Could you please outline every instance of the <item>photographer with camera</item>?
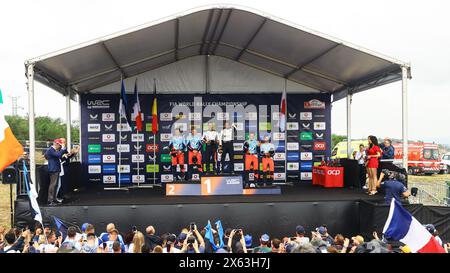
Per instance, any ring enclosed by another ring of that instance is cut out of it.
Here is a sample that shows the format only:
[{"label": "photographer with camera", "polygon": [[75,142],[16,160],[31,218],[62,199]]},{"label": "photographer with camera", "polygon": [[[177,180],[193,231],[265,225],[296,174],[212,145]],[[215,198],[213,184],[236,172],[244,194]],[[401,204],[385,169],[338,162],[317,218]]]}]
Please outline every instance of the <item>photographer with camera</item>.
[{"label": "photographer with camera", "polygon": [[242,252],[243,253],[247,253],[247,245],[245,239],[244,234],[242,229],[233,229],[230,234],[229,238],[228,239],[227,246],[230,254],[231,253],[238,253]]},{"label": "photographer with camera", "polygon": [[189,179],[192,179],[192,176],[193,172],[202,172],[202,154],[201,156],[202,140],[201,135],[197,133],[196,128],[192,125],[191,132],[186,138],[185,143],[186,147],[187,145],[188,153],[188,175]]},{"label": "photographer with camera", "polygon": [[389,204],[394,197],[397,201],[402,202],[403,199],[409,197],[411,194],[403,183],[406,179],[405,175],[394,171],[386,170],[388,169],[382,169],[379,180],[377,182],[377,188],[383,189],[385,193],[385,198],[384,196],[385,203]]}]

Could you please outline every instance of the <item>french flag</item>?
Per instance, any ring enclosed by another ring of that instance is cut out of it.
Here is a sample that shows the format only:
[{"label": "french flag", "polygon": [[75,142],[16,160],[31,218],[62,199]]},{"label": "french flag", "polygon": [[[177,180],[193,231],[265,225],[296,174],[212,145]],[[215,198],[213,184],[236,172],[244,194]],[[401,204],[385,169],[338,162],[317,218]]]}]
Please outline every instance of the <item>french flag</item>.
[{"label": "french flag", "polygon": [[384,235],[387,239],[399,241],[409,246],[412,253],[446,253],[444,249],[419,221],[412,216],[400,203],[393,198],[391,202],[389,214],[383,230]]}]

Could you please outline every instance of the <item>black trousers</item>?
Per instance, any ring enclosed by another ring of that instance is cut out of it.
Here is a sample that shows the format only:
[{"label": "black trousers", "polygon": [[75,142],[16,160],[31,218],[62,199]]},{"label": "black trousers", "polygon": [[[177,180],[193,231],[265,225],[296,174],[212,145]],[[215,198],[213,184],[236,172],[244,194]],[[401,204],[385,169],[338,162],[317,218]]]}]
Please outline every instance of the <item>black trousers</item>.
[{"label": "black trousers", "polygon": [[56,189],[59,177],[60,172],[57,172],[53,173],[49,173],[50,181],[48,191],[48,197],[47,199],[48,203],[54,202],[56,198]]},{"label": "black trousers", "polygon": [[359,168],[359,174],[360,188],[364,188],[362,187],[365,186],[366,182],[366,175],[367,171],[366,170],[366,166],[363,164],[358,164]]},{"label": "black trousers", "polygon": [[222,145],[221,165],[222,171],[223,173],[225,160],[227,153],[229,156],[230,172],[234,170],[234,149],[232,141],[228,141],[230,142],[223,142]]},{"label": "black trousers", "polygon": [[215,144],[206,144],[205,155],[204,161],[206,165],[204,172],[210,172],[210,165],[212,162],[213,166],[213,171],[215,172],[217,171],[215,159],[215,154],[217,151],[217,145]]}]

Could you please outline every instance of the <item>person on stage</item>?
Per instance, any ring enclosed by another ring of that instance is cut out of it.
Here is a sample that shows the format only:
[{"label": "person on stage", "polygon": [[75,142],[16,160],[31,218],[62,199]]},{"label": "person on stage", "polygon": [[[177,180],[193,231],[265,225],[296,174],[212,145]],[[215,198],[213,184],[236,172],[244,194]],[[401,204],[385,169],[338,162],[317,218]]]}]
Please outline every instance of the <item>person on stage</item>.
[{"label": "person on stage", "polygon": [[274,172],[274,162],[273,158],[275,151],[275,146],[271,143],[270,142],[270,136],[265,134],[264,138],[264,142],[260,146],[260,151],[262,158],[262,162],[263,180],[264,186],[272,184]]},{"label": "person on stage", "polygon": [[48,200],[48,205],[53,206],[57,204],[56,195],[56,190],[61,170],[61,160],[63,155],[67,153],[67,149],[62,149],[63,141],[59,138],[54,140],[53,145],[47,149],[44,156],[48,163],[48,172],[50,179],[48,190],[48,195],[47,202]]},{"label": "person on stage", "polygon": [[[184,159],[185,141],[180,129],[181,128],[176,128],[172,137],[172,138],[169,143],[170,154],[172,155],[172,172],[174,176],[174,180],[183,180],[185,177],[184,172],[185,174],[184,165]],[[180,172],[177,172],[177,168],[179,164]]]},{"label": "person on stage", "polygon": [[366,152],[367,161],[366,164],[369,179],[368,180],[368,194],[371,195],[375,195],[377,192],[376,183],[378,179],[377,178],[377,169],[379,165],[379,159],[381,156],[382,152],[378,144],[378,140],[375,136],[370,135],[368,138],[369,147]]},{"label": "person on stage", "polygon": [[216,158],[217,146],[218,142],[219,144],[219,136],[215,129],[215,127],[214,123],[210,122],[209,124],[208,122],[208,130],[203,133],[202,140],[206,145],[205,154],[205,161],[206,167],[204,171],[206,174],[210,174],[211,170],[210,171],[210,166],[211,162],[213,166],[213,171],[216,175],[217,173]]},{"label": "person on stage", "polygon": [[225,127],[221,131],[219,135],[219,148],[221,145],[222,150],[220,163],[221,167],[221,172],[223,175],[225,164],[224,166],[226,156],[228,153],[229,159],[229,168],[231,172],[231,174],[234,174],[234,152],[233,144],[234,136],[234,132],[237,128],[234,122],[231,126],[229,122],[225,122]]},{"label": "person on stage", "polygon": [[201,135],[197,133],[196,128],[192,125],[191,132],[187,137],[185,141],[185,145],[187,146],[188,152],[188,175],[191,180],[192,178],[192,174],[194,170],[197,171],[202,172],[202,157],[201,153],[202,143],[202,139]]},{"label": "person on stage", "polygon": [[254,176],[253,181],[257,181],[258,179],[258,171],[259,167],[258,158],[258,149],[260,144],[255,138],[255,134],[250,132],[249,136],[249,140],[245,141],[243,146],[245,155],[245,170],[244,175],[245,173],[244,181],[247,187],[250,185],[249,176],[252,172]]}]

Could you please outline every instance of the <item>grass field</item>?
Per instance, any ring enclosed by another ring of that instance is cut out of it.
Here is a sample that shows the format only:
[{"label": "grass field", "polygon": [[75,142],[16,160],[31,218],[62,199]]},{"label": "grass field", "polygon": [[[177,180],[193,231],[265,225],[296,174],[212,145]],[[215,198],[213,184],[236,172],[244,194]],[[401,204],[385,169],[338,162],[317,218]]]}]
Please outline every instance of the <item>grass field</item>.
[{"label": "grass field", "polygon": [[[443,195],[445,195],[445,185],[446,181],[450,181],[450,174],[445,175],[419,176],[409,176],[409,187],[416,187],[421,188],[429,192],[433,193],[439,198],[443,198]],[[10,226],[10,212],[9,189],[9,185],[4,185],[0,184],[0,226]],[[425,198],[419,201],[428,204],[434,204],[435,200],[432,200],[432,198]]]}]

